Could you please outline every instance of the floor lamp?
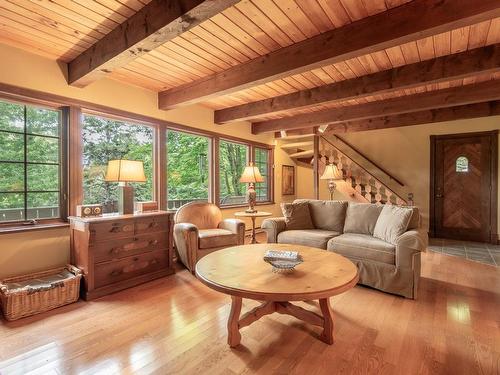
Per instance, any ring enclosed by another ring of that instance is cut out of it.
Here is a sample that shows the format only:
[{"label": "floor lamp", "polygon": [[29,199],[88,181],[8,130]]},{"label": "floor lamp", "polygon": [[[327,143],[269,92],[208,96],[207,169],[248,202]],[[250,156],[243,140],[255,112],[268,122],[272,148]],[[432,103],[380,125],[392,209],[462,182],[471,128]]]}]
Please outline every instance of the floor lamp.
[{"label": "floor lamp", "polygon": [[326,166],[326,167],[323,174],[320,178],[322,180],[328,180],[328,189],[330,193],[330,200],[333,200],[334,194],[335,188],[336,190],[336,185],[335,181],[337,180],[341,180],[343,177],[342,170],[341,172],[335,164],[330,164]]}]

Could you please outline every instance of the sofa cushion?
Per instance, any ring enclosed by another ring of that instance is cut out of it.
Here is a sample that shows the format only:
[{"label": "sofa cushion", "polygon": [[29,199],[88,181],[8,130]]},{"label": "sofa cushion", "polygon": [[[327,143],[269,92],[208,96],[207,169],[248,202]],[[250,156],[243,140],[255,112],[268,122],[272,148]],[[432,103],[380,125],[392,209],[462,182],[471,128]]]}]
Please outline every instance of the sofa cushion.
[{"label": "sofa cushion", "polygon": [[344,256],[358,259],[369,260],[388,264],[395,265],[395,246],[370,235],[351,233],[345,233],[337,237],[332,238],[327,245],[327,250],[340,254]]},{"label": "sofa cushion", "polygon": [[415,206],[411,206],[413,207],[408,207],[412,209],[412,213],[411,218],[408,225],[407,230],[416,229],[420,228],[421,219],[420,215],[419,208]]},{"label": "sofa cushion", "polygon": [[412,208],[390,205],[385,205],[382,210],[377,220],[373,233],[374,237],[378,238],[392,244],[396,244],[396,239],[406,231],[413,213]]},{"label": "sofa cushion", "polygon": [[341,232],[343,231],[346,212],[348,203],[345,201],[310,200],[300,199],[293,202],[308,202],[312,221],[315,228],[320,229]]},{"label": "sofa cushion", "polygon": [[328,241],[336,236],[340,235],[340,232],[322,230],[318,229],[310,229],[308,230],[287,230],[278,234],[278,243],[282,243],[295,244],[309,246],[319,248],[326,249]]},{"label": "sofa cushion", "polygon": [[286,228],[288,230],[310,229],[314,229],[314,227],[311,218],[309,206],[308,202],[296,202],[292,203],[281,203],[281,207],[284,218],[285,216]]},{"label": "sofa cushion", "polygon": [[228,230],[222,229],[203,229],[199,231],[199,249],[205,249],[218,247],[229,246],[233,246],[238,244],[238,240],[237,235]]},{"label": "sofa cushion", "polygon": [[344,227],[344,233],[354,233],[372,235],[379,215],[383,207],[379,205],[368,203],[363,203],[349,202],[346,212],[346,217]]}]

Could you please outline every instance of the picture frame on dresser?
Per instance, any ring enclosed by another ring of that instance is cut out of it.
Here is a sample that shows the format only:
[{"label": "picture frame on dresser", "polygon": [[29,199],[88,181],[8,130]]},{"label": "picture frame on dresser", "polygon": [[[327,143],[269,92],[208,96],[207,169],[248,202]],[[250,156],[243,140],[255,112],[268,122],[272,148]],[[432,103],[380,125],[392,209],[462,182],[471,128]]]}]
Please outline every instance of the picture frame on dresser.
[{"label": "picture frame on dresser", "polygon": [[83,280],[81,288],[81,296],[86,300],[90,300],[156,279],[174,273],[172,236],[173,212],[157,211],[156,212],[138,213],[125,215],[107,214],[100,217],[69,217],[70,224],[71,262],[83,271]]}]

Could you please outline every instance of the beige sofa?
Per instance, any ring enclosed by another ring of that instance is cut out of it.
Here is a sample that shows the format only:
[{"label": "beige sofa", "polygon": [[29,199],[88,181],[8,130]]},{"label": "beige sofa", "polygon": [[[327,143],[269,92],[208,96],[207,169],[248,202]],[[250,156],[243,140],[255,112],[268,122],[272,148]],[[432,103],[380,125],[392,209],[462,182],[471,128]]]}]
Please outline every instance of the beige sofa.
[{"label": "beige sofa", "polygon": [[[416,299],[420,275],[420,262],[421,252],[426,250],[428,241],[426,232],[420,228],[420,215],[417,208],[413,207],[403,234],[392,239],[392,244],[374,236],[374,229],[383,207],[379,205],[337,201],[305,200],[297,200],[293,203],[302,203],[308,205],[311,224],[286,223],[285,218],[272,218],[264,220],[261,227],[266,231],[269,243],[283,243],[307,245],[335,252],[348,258],[357,265],[360,275],[360,283],[380,290],[410,298]],[[305,228],[297,228],[297,225],[307,226]],[[290,224],[291,228],[286,228]]]}]

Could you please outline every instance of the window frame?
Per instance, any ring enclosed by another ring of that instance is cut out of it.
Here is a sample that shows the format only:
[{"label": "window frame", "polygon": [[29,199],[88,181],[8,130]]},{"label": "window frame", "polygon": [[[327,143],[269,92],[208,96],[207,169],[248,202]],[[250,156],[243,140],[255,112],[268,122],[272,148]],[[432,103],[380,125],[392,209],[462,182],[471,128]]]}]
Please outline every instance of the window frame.
[{"label": "window frame", "polygon": [[256,165],[255,153],[257,149],[264,150],[268,152],[268,159],[266,167],[267,167],[266,173],[267,177],[267,189],[266,200],[261,201],[257,201],[256,203],[265,204],[274,204],[273,185],[274,175],[273,177],[274,159],[274,153],[272,148],[256,146],[252,146],[252,160]]},{"label": "window frame", "polygon": [[[1,131],[10,134],[19,134],[23,136],[24,146],[23,154],[24,156],[23,162],[17,162],[24,165],[24,188],[22,194],[25,195],[23,208],[26,217],[22,220],[13,220],[4,222],[0,222],[0,232],[4,231],[8,233],[22,231],[17,229],[32,230],[40,227],[53,228],[61,226],[67,226],[66,222],[68,214],[68,184],[67,161],[68,133],[69,120],[68,115],[68,107],[59,104],[22,97],[20,98],[0,93],[0,101],[24,106],[24,124],[23,131]],[[47,165],[57,165],[59,178],[57,191],[59,198],[59,217],[32,219],[27,219],[27,166],[30,164]],[[26,127],[28,106],[40,109],[46,109],[60,112],[58,137],[32,133],[28,133]],[[27,161],[27,140],[30,135],[54,139],[58,139],[58,163],[31,163]]]},{"label": "window frame", "polygon": [[[152,149],[152,189],[153,187],[152,196],[152,200],[158,202],[160,205],[161,190],[158,171],[160,162],[158,158],[159,150],[159,128],[157,124],[141,121],[133,118],[125,117],[84,108],[80,108],[79,125],[81,145],[80,154],[78,160],[83,160],[84,150],[84,144],[82,134],[83,130],[84,116],[88,115],[122,122],[125,126],[133,126],[137,125],[146,126],[153,130]],[[76,204],[82,204],[84,196],[83,187],[83,171],[79,183],[81,190],[81,200]]]},{"label": "window frame", "polygon": [[[253,161],[253,150],[250,144],[246,142],[242,141],[237,141],[223,137],[219,137],[219,151],[222,142],[231,143],[246,147],[247,151],[246,152],[246,157],[245,166],[249,164],[249,163]],[[220,184],[220,177],[221,171],[220,166],[220,150],[217,156],[219,156],[218,184],[217,182],[218,190],[218,199],[215,203],[216,203],[218,207],[222,208],[241,207],[248,206],[247,203],[226,204],[222,204],[220,200],[220,195],[221,191]],[[246,185],[248,184],[243,184]]]},{"label": "window frame", "polygon": [[207,195],[207,201],[211,203],[213,202],[213,173],[213,137],[199,132],[185,130],[181,130],[173,128],[166,127],[163,132],[165,135],[164,149],[165,153],[164,161],[165,163],[165,168],[163,172],[166,181],[164,195],[165,195],[166,209],[169,210],[177,210],[168,208],[168,204],[169,200],[168,195],[168,131],[175,132],[185,134],[191,136],[197,137],[201,137],[205,138],[208,142],[207,149],[207,155],[208,179],[207,184],[208,188]]},{"label": "window frame", "polygon": [[[274,147],[270,145],[259,143],[222,135],[217,139],[229,142],[241,144],[247,146],[249,149],[248,154],[247,163],[255,163],[255,149],[259,148],[260,149],[268,150],[269,156],[267,165],[268,187],[267,199],[263,201],[257,201],[254,206],[270,205],[275,203],[274,200]],[[219,203],[220,189],[219,183],[217,183],[218,193],[216,203],[221,209],[227,209],[243,207],[247,207],[249,203],[236,204],[222,205]]]}]

